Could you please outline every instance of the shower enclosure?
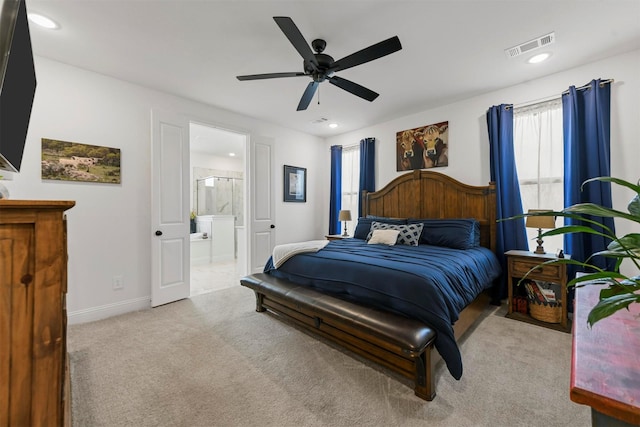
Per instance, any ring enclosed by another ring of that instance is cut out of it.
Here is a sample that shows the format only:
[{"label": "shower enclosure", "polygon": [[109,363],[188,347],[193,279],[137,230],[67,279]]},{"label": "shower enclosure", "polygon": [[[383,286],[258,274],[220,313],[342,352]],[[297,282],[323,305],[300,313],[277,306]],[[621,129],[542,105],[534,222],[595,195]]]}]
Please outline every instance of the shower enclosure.
[{"label": "shower enclosure", "polygon": [[212,175],[202,178],[196,179],[195,204],[196,215],[200,216],[205,215],[231,215],[235,217],[235,226],[244,226],[243,192],[244,190],[243,178],[216,176]]}]

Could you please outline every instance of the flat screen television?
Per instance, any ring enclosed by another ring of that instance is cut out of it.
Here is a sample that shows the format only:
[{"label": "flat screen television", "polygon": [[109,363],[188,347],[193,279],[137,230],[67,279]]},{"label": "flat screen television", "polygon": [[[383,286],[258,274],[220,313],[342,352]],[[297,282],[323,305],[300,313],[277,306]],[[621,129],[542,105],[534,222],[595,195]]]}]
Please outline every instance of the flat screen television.
[{"label": "flat screen television", "polygon": [[31,41],[27,19],[25,0],[0,0],[0,129],[0,170],[19,172],[22,160],[36,87],[36,80]]}]

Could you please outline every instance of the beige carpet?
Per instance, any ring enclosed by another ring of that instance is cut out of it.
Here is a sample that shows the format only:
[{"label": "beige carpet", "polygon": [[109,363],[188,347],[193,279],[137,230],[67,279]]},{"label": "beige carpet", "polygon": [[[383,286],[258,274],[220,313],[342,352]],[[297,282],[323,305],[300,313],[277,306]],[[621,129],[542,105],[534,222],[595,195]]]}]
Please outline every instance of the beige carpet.
[{"label": "beige carpet", "polygon": [[437,375],[437,398],[429,403],[414,396],[411,382],[315,339],[267,314],[255,312],[253,292],[239,285],[160,307],[87,324],[69,326],[68,340],[72,377],[73,422],[75,426],[450,426],[590,426],[590,408],[572,403],[568,396],[571,335],[504,318],[504,311],[492,309],[461,345],[465,373],[460,381],[454,380],[440,364]]}]

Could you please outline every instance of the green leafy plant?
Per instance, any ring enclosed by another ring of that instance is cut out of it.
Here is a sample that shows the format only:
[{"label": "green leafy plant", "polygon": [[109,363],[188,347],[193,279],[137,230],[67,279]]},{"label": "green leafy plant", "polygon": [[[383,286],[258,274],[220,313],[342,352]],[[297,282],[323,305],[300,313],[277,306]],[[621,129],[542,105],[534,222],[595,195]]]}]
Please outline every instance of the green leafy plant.
[{"label": "green leafy plant", "polygon": [[[586,286],[592,284],[603,284],[608,286],[601,290],[598,303],[591,309],[587,321],[590,326],[622,309],[627,309],[631,303],[640,303],[640,275],[629,277],[620,273],[620,265],[625,260],[629,260],[638,272],[640,272],[640,233],[632,233],[619,237],[608,227],[588,217],[591,216],[608,217],[631,221],[636,224],[640,225],[640,181],[636,185],[621,179],[609,177],[597,177],[585,181],[582,186],[594,181],[610,182],[633,190],[636,194],[628,204],[628,213],[590,203],[586,203],[573,205],[559,212],[553,211],[520,215],[512,218],[531,216],[558,216],[580,220],[580,224],[563,226],[543,233],[541,237],[574,233],[585,233],[603,236],[611,240],[606,250],[593,253],[583,262],[571,259],[558,258],[541,264],[565,263],[578,266],[586,270],[584,274],[574,278],[568,282],[568,286]],[[615,259],[615,266],[613,271],[604,270],[592,264],[591,260],[596,256],[602,256]]]}]

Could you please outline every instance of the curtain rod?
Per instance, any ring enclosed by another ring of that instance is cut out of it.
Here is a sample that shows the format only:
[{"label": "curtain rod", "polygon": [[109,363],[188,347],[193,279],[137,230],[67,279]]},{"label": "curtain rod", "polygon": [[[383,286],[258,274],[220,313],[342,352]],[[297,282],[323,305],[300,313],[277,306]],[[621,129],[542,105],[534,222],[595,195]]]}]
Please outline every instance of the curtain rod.
[{"label": "curtain rod", "polygon": [[[358,143],[346,146],[344,146],[340,145],[341,146],[343,150],[347,150],[352,149],[359,148],[359,143]],[[336,144],[338,145],[340,144]]]},{"label": "curtain rod", "polygon": [[[550,97],[518,105],[508,104],[505,107],[508,111],[509,109],[526,107],[541,103],[548,102],[558,98],[559,96],[555,95]],[[602,80],[599,85],[602,87],[606,84],[614,83],[614,79],[608,79],[606,80]],[[583,90],[591,88],[590,84],[586,84],[586,85],[576,88],[576,90]],[[561,93],[561,95],[565,95],[569,93],[569,89]]]},{"label": "curtain rod", "polygon": [[515,109],[536,106],[534,105],[541,104],[558,100],[558,101],[562,99],[560,95],[554,95],[552,96],[535,100],[520,104],[511,104],[510,107]]},{"label": "curtain rod", "polygon": [[[604,87],[605,84],[609,84],[614,82],[614,79],[608,79],[606,80],[601,80],[599,84],[600,87]],[[583,90],[590,89],[590,83],[580,87],[575,88],[577,89],[575,90]],[[567,90],[561,93],[563,94],[561,95],[565,95],[569,93],[569,90]]]}]

